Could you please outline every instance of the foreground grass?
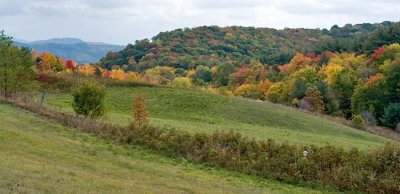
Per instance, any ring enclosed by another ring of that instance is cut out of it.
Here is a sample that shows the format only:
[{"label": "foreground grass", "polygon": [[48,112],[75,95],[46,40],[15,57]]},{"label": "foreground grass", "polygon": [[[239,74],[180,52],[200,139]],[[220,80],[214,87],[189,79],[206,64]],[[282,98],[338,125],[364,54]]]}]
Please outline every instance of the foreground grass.
[{"label": "foreground grass", "polygon": [[[296,144],[309,144],[324,145],[328,144],[340,146],[349,149],[355,147],[362,150],[370,150],[378,148],[387,142],[393,142],[392,140],[353,128],[290,108],[280,105],[265,102],[208,94],[208,93],[168,88],[132,87],[109,87],[107,90],[106,104],[108,111],[107,119],[116,124],[123,125],[127,125],[130,120],[132,112],[130,104],[133,94],[142,93],[147,96],[146,106],[149,108],[152,125],[173,127],[184,130],[212,132],[216,130],[234,130],[252,138],[261,139],[273,139],[279,142],[288,142]],[[65,111],[72,111],[71,105],[72,99],[70,94],[54,94],[47,97],[46,103],[55,108]]]},{"label": "foreground grass", "polygon": [[139,147],[126,147],[117,145],[99,138],[82,133],[74,129],[64,127],[53,122],[39,118],[28,112],[0,103],[0,193],[146,193],[324,193],[333,191],[304,188],[217,169],[189,163],[182,160],[175,160],[163,157],[147,149]]}]

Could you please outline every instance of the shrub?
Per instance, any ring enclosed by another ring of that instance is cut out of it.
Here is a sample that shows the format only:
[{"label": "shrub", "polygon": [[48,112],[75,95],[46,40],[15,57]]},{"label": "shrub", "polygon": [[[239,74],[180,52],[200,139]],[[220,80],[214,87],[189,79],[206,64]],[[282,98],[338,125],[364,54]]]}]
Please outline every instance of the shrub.
[{"label": "shrub", "polygon": [[332,116],[333,116],[341,118],[344,118],[345,115],[344,115],[343,111],[339,110],[334,112],[333,111]]},{"label": "shrub", "polygon": [[180,88],[187,89],[192,87],[192,85],[189,78],[185,77],[177,77],[171,82],[170,86],[176,88]]},{"label": "shrub", "polygon": [[237,88],[236,89],[234,92],[234,95],[239,96],[246,97],[250,98],[257,99],[261,97],[260,92],[259,94],[257,85],[249,84],[243,84]]},{"label": "shrub", "polygon": [[359,115],[353,115],[352,120],[352,121],[354,125],[355,126],[359,128],[361,128],[365,127],[365,122],[363,118]]},{"label": "shrub", "polygon": [[136,72],[127,72],[125,77],[127,81],[128,80],[133,81],[140,80],[140,74]]},{"label": "shrub", "polygon": [[360,112],[360,115],[364,121],[365,121],[367,125],[372,126],[376,126],[377,124],[377,122],[374,115],[369,111],[364,111]]},{"label": "shrub", "polygon": [[291,103],[292,106],[298,108],[300,105],[300,101],[296,98],[294,98]]},{"label": "shrub", "polygon": [[134,112],[133,119],[132,123],[130,124],[134,127],[145,127],[149,125],[148,112],[145,106],[145,99],[143,95],[137,95],[133,97],[133,99],[132,103]]},{"label": "shrub", "polygon": [[106,92],[104,87],[97,84],[98,83],[92,82],[86,82],[79,85],[74,89],[72,93],[73,97],[73,102],[72,106],[74,110],[77,115],[82,115],[86,117],[96,118],[104,115],[105,113],[105,109],[104,100]]},{"label": "shrub", "polygon": [[229,96],[233,96],[233,93],[229,90],[225,88],[221,87],[219,88],[218,89],[218,93],[222,95]]},{"label": "shrub", "polygon": [[384,125],[389,127],[393,129],[395,129],[397,124],[400,123],[400,103],[392,103],[385,107],[383,116],[382,116],[381,120]]}]

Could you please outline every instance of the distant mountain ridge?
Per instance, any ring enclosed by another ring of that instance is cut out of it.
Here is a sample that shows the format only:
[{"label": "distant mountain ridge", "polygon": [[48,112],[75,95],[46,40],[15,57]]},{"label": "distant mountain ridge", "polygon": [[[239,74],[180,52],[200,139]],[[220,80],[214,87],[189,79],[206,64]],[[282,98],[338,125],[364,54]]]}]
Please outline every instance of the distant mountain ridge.
[{"label": "distant mountain ridge", "polygon": [[66,59],[70,58],[79,63],[93,63],[97,62],[104,56],[109,52],[113,52],[118,51],[123,49],[124,47],[120,45],[116,45],[99,42],[89,42],[76,38],[53,38],[48,40],[41,40],[30,42],[17,39],[14,42],[15,45],[28,47],[39,52],[50,52],[59,57],[65,58]]},{"label": "distant mountain ridge", "polygon": [[36,44],[34,45],[41,44],[71,44],[84,43],[86,42],[82,40],[77,38],[51,38],[53,39],[44,40],[40,40],[31,42],[31,44]]}]

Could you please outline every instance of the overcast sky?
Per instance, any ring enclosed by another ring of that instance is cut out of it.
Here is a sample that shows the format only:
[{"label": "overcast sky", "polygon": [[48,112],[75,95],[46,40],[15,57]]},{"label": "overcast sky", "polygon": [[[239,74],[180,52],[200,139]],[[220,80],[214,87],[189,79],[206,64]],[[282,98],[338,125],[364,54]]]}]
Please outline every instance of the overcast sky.
[{"label": "overcast sky", "polygon": [[179,28],[209,25],[229,26],[233,25],[277,28],[281,29],[285,27],[328,28],[335,24],[342,26],[347,23],[363,23],[368,22],[373,23],[385,21],[400,21],[400,0],[395,0],[0,0],[0,29],[4,29],[7,34],[19,39],[32,40],[39,40],[60,37],[74,37],[89,41],[98,41],[125,45],[138,39],[151,38],[161,31],[167,31]]}]

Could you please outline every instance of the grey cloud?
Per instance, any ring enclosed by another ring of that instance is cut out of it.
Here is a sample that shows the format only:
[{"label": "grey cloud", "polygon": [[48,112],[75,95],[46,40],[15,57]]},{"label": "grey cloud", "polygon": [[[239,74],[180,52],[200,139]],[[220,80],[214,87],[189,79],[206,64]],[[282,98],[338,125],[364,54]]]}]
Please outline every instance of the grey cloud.
[{"label": "grey cloud", "polygon": [[2,0],[0,7],[0,16],[18,15],[18,14],[22,12],[22,6],[20,6],[26,2],[25,0]]},{"label": "grey cloud", "polygon": [[396,0],[301,0],[294,1],[290,0],[34,0],[2,0],[0,8],[0,26],[9,34],[21,39],[35,40],[66,36],[73,36],[91,41],[102,41],[114,43],[125,44],[138,39],[149,38],[161,31],[172,30],[177,28],[192,27],[204,25],[218,25],[222,26],[235,25],[282,28],[287,27],[299,27],[320,28],[329,27],[336,24],[371,22],[380,22],[386,20],[398,21],[400,17],[398,13],[400,9],[400,2]]},{"label": "grey cloud", "polygon": [[263,4],[263,1],[261,0],[250,0],[246,1],[240,0],[217,0],[219,1],[211,0],[196,0],[198,1],[194,1],[194,5],[198,7],[198,8],[217,9],[221,9],[240,8],[246,8],[253,7],[253,8]]},{"label": "grey cloud", "polygon": [[336,15],[348,15],[346,16],[362,15],[366,16],[373,15],[385,14],[389,11],[392,15],[396,13],[400,7],[400,5],[398,1],[391,0],[377,1],[370,0],[358,1],[341,0],[331,1],[324,1],[322,0],[318,1],[314,0],[308,1],[304,0],[300,0],[295,4],[288,3],[276,4],[277,8],[288,13],[301,15],[316,15],[314,14],[327,15],[333,14]]}]

